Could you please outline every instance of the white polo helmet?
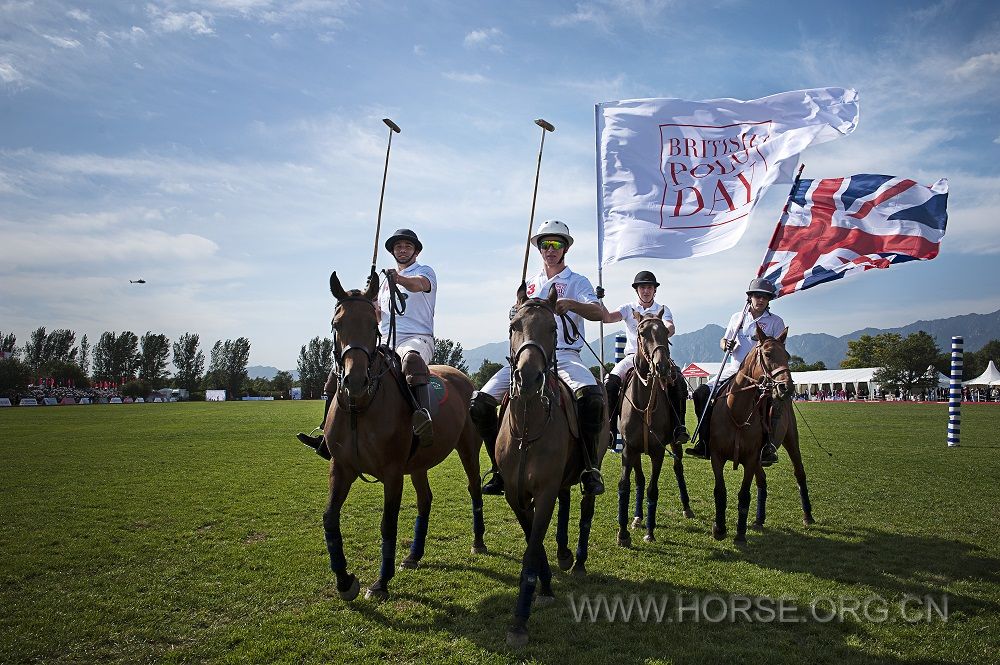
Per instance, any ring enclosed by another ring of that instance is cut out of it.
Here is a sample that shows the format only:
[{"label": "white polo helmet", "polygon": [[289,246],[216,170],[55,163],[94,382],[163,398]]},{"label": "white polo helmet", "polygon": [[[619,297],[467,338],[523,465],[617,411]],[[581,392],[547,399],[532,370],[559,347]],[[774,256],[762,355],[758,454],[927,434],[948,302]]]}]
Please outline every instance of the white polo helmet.
[{"label": "white polo helmet", "polygon": [[567,245],[567,249],[572,245],[574,241],[566,224],[561,221],[555,220],[545,220],[538,228],[536,234],[531,237],[530,242],[537,247],[539,239],[546,236],[559,236],[565,238]]}]

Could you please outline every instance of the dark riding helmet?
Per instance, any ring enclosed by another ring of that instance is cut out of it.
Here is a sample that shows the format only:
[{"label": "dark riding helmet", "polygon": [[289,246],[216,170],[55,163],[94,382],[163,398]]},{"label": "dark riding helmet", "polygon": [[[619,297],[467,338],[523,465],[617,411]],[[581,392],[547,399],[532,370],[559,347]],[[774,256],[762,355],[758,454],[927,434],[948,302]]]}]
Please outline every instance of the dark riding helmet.
[{"label": "dark riding helmet", "polygon": [[413,230],[403,228],[405,229],[397,229],[392,236],[387,239],[385,243],[385,248],[391,253],[396,242],[402,240],[407,240],[413,243],[419,253],[422,249],[422,244]]},{"label": "dark riding helmet", "polygon": [[756,278],[751,281],[747,291],[746,292],[747,296],[758,294],[766,296],[773,300],[776,296],[777,292],[775,285],[767,279],[761,278]]},{"label": "dark riding helmet", "polygon": [[645,270],[639,272],[636,274],[632,284],[632,288],[636,288],[641,285],[652,285],[657,288],[660,285],[653,273]]}]

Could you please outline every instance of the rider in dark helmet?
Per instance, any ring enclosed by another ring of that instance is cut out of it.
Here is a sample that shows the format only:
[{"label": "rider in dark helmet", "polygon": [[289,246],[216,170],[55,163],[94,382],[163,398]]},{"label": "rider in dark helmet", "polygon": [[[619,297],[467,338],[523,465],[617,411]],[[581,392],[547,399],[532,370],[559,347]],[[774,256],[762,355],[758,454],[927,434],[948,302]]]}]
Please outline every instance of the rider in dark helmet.
[{"label": "rider in dark helmet", "polygon": [[[779,336],[786,327],[781,317],[770,311],[769,304],[777,295],[776,286],[765,278],[754,278],[746,291],[748,305],[747,309],[734,313],[720,342],[721,350],[731,350],[732,354],[728,363],[720,371],[721,378],[716,395],[722,387],[738,370],[743,360],[758,343],[755,324],[759,324],[768,336]],[[708,383],[699,387],[692,396],[698,417],[703,413],[706,424],[710,423],[711,406],[704,412],[714,380],[710,379]],[[761,453],[761,466],[769,466],[777,461],[777,448],[769,437]],[[696,446],[687,450],[688,455],[708,458],[707,437],[700,434]]]},{"label": "rider in dark helmet", "polygon": [[[671,311],[664,305],[659,304],[655,300],[657,289],[660,285],[652,271],[643,270],[636,274],[632,284],[637,294],[637,301],[633,303],[626,303],[616,310],[608,312],[604,317],[604,323],[625,322],[627,341],[625,356],[606,376],[605,385],[608,395],[611,431],[617,434],[617,424],[621,391],[627,373],[634,367],[635,357],[638,347],[637,332],[638,322],[634,315],[658,314],[662,309],[662,318],[666,326],[668,337],[676,333]],[[685,443],[690,439],[684,423],[686,410],[687,390],[686,385],[678,372],[678,378],[667,392],[678,423],[672,435],[671,443]]]},{"label": "rider in dark helmet", "polygon": [[[414,231],[408,229],[398,229],[385,242],[385,248],[394,256],[397,268],[387,270],[407,296],[406,311],[396,315],[396,352],[401,360],[402,370],[412,395],[413,415],[413,432],[420,437],[423,447],[433,442],[433,427],[429,407],[430,403],[429,386],[430,377],[428,367],[434,352],[433,324],[437,287],[436,275],[433,269],[415,261],[424,247]],[[384,342],[388,343],[390,297],[389,280],[383,280],[375,303]],[[298,439],[315,450],[326,459],[330,458],[322,434],[315,437],[299,432]],[[337,388],[333,368],[324,391],[327,396],[324,411],[324,422]]]}]

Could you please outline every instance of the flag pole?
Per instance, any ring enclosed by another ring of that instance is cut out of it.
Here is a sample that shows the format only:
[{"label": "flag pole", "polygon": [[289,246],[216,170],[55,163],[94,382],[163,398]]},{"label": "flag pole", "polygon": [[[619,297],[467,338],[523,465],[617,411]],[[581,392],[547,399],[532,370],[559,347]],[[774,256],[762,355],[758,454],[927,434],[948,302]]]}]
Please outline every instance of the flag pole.
[{"label": "flag pole", "polygon": [[[757,272],[757,277],[761,277],[766,267],[768,258],[772,252],[771,248],[783,224],[787,219],[788,212],[791,201],[798,187],[804,167],[804,163],[800,165],[787,198],[781,215],[770,240],[763,260]],[[722,372],[732,353],[731,345],[733,340],[726,340],[726,350],[719,370],[717,374],[704,408],[699,416],[695,430],[695,439],[699,438],[701,425],[719,385]],[[738,327],[742,328],[750,303],[749,296],[743,308]]]},{"label": "flag pole", "polygon": [[[597,204],[596,208],[597,220],[597,235],[598,251],[597,255],[598,281],[597,295],[602,306],[604,308],[603,299],[604,295],[603,282],[603,234],[602,229],[603,223],[601,201],[602,184],[600,160],[600,125],[599,120],[600,104],[595,104],[595,144],[596,188]],[[599,324],[600,356],[598,364],[600,380],[603,386],[605,376],[604,357],[605,353],[604,342],[604,323],[603,316]]]}]

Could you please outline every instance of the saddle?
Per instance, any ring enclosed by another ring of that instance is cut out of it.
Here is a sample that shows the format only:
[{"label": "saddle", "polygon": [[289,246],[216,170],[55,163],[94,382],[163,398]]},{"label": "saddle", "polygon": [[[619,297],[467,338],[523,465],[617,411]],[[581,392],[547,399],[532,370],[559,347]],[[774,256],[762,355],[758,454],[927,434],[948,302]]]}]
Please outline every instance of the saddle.
[{"label": "saddle", "polygon": [[[580,439],[580,432],[576,402],[573,398],[573,392],[568,385],[561,377],[549,375],[547,379],[549,389],[555,396],[555,406],[563,410],[569,424],[570,433],[573,438]],[[501,401],[498,421],[502,422],[504,414],[508,407],[510,400],[508,391]]]}]

